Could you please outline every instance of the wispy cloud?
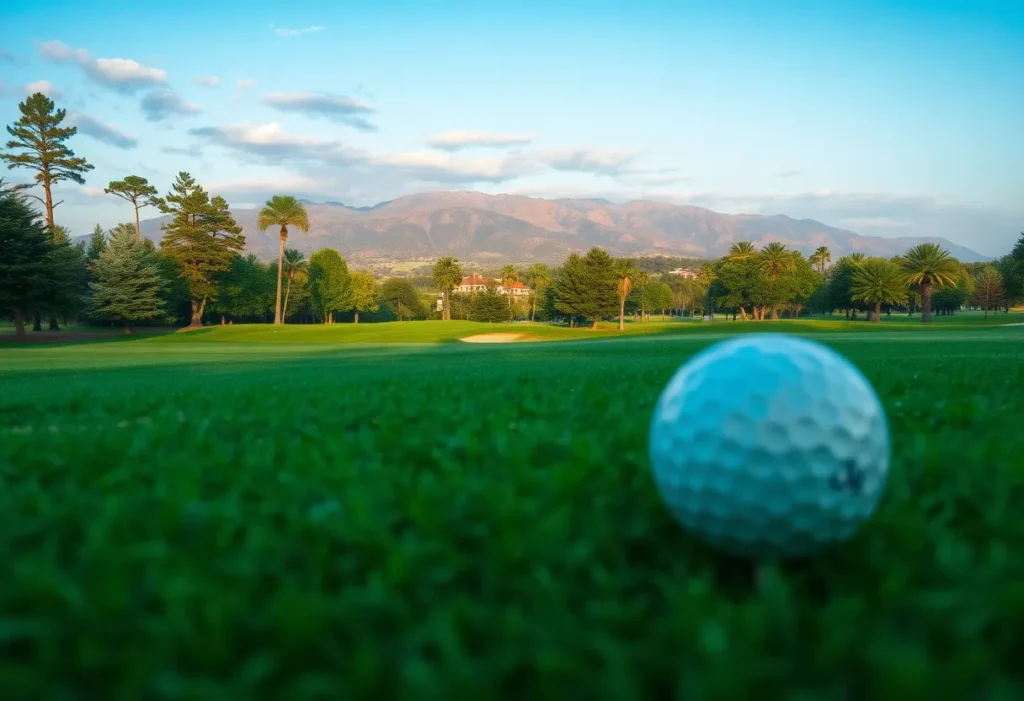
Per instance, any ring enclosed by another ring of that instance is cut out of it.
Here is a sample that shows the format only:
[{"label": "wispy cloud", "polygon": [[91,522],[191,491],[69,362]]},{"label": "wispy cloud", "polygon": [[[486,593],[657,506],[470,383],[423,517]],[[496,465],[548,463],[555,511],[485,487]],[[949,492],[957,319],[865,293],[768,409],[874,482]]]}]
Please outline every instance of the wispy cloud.
[{"label": "wispy cloud", "polygon": [[271,24],[271,27],[276,35],[282,36],[293,37],[322,31],[325,27],[317,25],[312,25],[302,28],[280,28]]},{"label": "wispy cloud", "polygon": [[222,81],[218,76],[210,75],[208,76],[196,76],[191,79],[191,82],[198,85],[206,87],[218,87]]},{"label": "wispy cloud", "polygon": [[185,101],[181,96],[171,90],[166,90],[147,94],[141,101],[140,108],[148,121],[157,122],[165,120],[175,116],[191,116],[201,112],[199,105]]},{"label": "wispy cloud", "polygon": [[795,177],[800,175],[804,173],[804,170],[794,169],[790,169],[792,170],[787,170],[777,173],[776,177],[783,179],[787,179]]},{"label": "wispy cloud", "polygon": [[138,139],[123,132],[113,126],[104,123],[87,114],[79,112],[75,112],[68,115],[68,122],[77,128],[80,133],[87,135],[97,140],[120,149],[131,149],[138,147]]},{"label": "wispy cloud", "polygon": [[94,59],[86,49],[75,49],[62,42],[54,40],[40,44],[38,50],[40,56],[49,61],[61,63],[72,63],[79,66],[90,79],[99,84],[124,92],[131,92],[165,84],[167,79],[166,71],[143,66],[135,60],[122,58],[100,58]]},{"label": "wispy cloud", "polygon": [[238,89],[244,90],[252,88],[257,82],[253,79],[242,79],[237,81],[236,85]]},{"label": "wispy cloud", "polygon": [[559,171],[582,172],[611,176],[618,176],[631,172],[629,167],[643,153],[635,150],[592,148],[564,148],[551,150],[541,154],[540,158],[553,169]]},{"label": "wispy cloud", "polygon": [[427,140],[427,144],[434,148],[453,152],[464,149],[473,148],[503,148],[526,145],[532,143],[534,136],[526,134],[498,133],[485,131],[449,131],[432,136]]},{"label": "wispy cloud", "polygon": [[262,103],[280,111],[297,113],[312,117],[320,117],[333,121],[346,124],[362,131],[376,131],[377,127],[365,119],[363,115],[373,114],[375,110],[366,104],[346,96],[323,93],[300,92],[266,94],[261,99]]},{"label": "wispy cloud", "polygon": [[63,97],[63,92],[47,80],[40,80],[27,84],[24,89],[25,94],[29,96],[36,93],[40,93],[52,99]]}]

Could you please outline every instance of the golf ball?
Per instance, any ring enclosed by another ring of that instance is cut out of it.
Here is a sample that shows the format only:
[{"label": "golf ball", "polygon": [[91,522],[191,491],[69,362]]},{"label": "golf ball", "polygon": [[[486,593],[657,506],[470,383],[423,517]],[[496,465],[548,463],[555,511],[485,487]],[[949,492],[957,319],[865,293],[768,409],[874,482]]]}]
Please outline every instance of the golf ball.
[{"label": "golf ball", "polygon": [[890,460],[890,439],[884,409],[867,378],[845,358],[821,344],[788,335],[759,333],[721,342],[698,354],[679,369],[660,395],[650,426],[649,447],[653,473],[662,499],[682,526],[708,544],[731,554],[760,560],[810,555],[850,538],[875,511],[885,486]]}]

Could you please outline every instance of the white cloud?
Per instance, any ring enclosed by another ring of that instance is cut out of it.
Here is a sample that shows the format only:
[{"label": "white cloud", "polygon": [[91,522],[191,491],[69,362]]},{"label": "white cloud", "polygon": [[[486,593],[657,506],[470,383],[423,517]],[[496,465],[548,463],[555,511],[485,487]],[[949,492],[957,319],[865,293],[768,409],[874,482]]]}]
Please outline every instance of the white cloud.
[{"label": "white cloud", "polygon": [[54,40],[40,44],[38,48],[39,53],[43,58],[55,62],[73,63],[79,66],[92,81],[125,92],[129,92],[165,84],[167,75],[165,70],[146,67],[131,59],[119,58],[103,58],[93,59],[86,49],[75,49],[59,41]]},{"label": "white cloud", "polygon": [[40,80],[30,83],[25,86],[25,94],[29,96],[36,93],[40,93],[52,99],[63,97],[63,92],[55,87],[47,80]]},{"label": "white cloud", "polygon": [[450,131],[435,135],[427,140],[427,145],[441,150],[454,151],[469,148],[480,147],[501,148],[526,145],[533,141],[532,135],[524,134],[498,133],[483,131]]},{"label": "white cloud", "polygon": [[190,134],[200,137],[209,142],[240,153],[268,159],[272,161],[311,162],[337,166],[348,166],[368,160],[365,153],[344,147],[338,142],[291,134],[284,131],[277,122],[260,125],[241,123],[215,127],[203,127],[190,130]]},{"label": "white cloud", "polygon": [[75,112],[68,115],[68,122],[77,128],[80,133],[121,149],[129,149],[137,147],[138,139],[125,133],[86,114],[79,112]]},{"label": "white cloud", "polygon": [[86,186],[80,189],[82,193],[89,197],[101,198],[107,196],[103,188],[94,187],[90,186]]},{"label": "white cloud", "polygon": [[217,76],[209,75],[211,76],[195,76],[190,80],[195,84],[207,87],[218,87],[222,80]]},{"label": "white cloud", "polygon": [[306,34],[319,32],[323,30],[324,26],[314,25],[310,25],[306,27],[297,29],[287,28],[278,28],[271,24],[275,34],[282,36],[294,37]]},{"label": "white cloud", "polygon": [[257,83],[254,79],[242,79],[236,82],[237,88],[243,90],[251,88]]},{"label": "white cloud", "polygon": [[337,122],[344,123],[364,131],[376,131],[376,127],[361,116],[375,113],[374,109],[366,104],[346,96],[323,93],[298,92],[266,94],[261,99],[262,103],[280,111],[298,113],[313,117],[321,117]]},{"label": "white cloud", "polygon": [[185,101],[176,93],[169,90],[148,93],[140,102],[140,108],[148,121],[158,122],[166,120],[174,116],[188,116],[197,114],[202,111],[199,105]]}]

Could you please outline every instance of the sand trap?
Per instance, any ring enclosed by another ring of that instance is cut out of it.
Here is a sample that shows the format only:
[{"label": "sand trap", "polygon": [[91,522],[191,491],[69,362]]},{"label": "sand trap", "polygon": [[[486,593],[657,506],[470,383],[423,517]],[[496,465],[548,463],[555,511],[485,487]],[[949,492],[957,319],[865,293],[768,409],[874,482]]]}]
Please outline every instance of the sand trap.
[{"label": "sand trap", "polygon": [[471,343],[508,343],[526,340],[529,337],[525,334],[517,333],[492,333],[488,334],[480,334],[461,338],[460,341]]}]

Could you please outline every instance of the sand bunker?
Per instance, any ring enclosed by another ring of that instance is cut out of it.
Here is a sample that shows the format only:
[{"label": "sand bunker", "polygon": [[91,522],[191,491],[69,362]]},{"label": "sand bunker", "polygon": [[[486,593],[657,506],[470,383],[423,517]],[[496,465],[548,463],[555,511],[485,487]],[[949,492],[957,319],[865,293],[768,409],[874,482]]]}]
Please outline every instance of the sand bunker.
[{"label": "sand bunker", "polygon": [[509,343],[527,340],[530,337],[526,334],[516,333],[491,333],[487,334],[480,334],[461,338],[460,341],[471,343]]}]

